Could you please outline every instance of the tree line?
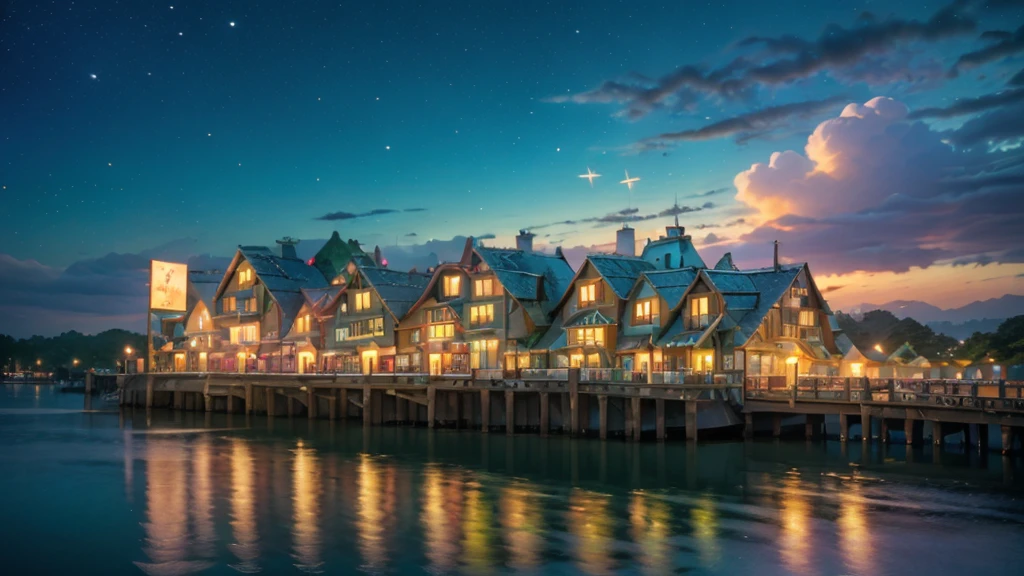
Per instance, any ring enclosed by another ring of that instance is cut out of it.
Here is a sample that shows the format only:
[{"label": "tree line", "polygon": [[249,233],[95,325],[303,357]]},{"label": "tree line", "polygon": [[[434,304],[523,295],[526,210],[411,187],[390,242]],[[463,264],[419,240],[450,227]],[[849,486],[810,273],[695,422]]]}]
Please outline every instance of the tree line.
[{"label": "tree line", "polygon": [[24,371],[60,372],[64,370],[83,371],[93,368],[99,370],[116,368],[125,359],[125,347],[130,346],[136,359],[146,351],[146,336],[126,330],[112,329],[90,336],[76,331],[69,331],[53,337],[33,336],[29,338],[17,339],[7,335],[0,335],[0,364],[6,374],[19,370]]}]

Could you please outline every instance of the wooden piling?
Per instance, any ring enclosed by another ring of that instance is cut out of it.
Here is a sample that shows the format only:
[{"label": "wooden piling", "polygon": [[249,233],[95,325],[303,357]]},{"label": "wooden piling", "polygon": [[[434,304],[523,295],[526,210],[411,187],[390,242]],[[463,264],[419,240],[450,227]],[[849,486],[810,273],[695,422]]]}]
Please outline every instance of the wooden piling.
[{"label": "wooden piling", "polygon": [[245,383],[245,414],[250,415],[253,413],[253,387],[252,383]]},{"label": "wooden piling", "polygon": [[846,442],[849,437],[849,419],[847,413],[839,413],[839,438],[840,442]]},{"label": "wooden piling", "polygon": [[656,439],[663,442],[666,438],[665,413],[665,400],[661,398],[655,399],[656,417]]},{"label": "wooden piling", "polygon": [[935,420],[932,424],[932,441],[934,446],[939,446],[941,447],[944,443],[944,436],[942,423]]},{"label": "wooden piling", "polygon": [[773,413],[772,416],[772,434],[774,438],[780,438],[782,429],[782,414],[777,413]]},{"label": "wooden piling", "polygon": [[880,441],[884,444],[888,443],[890,439],[889,436],[888,421],[884,417],[880,419]]},{"label": "wooden piling", "polygon": [[539,393],[540,407],[540,416],[539,431],[541,436],[545,438],[548,434],[549,424],[549,393],[545,392]]},{"label": "wooden piling", "polygon": [[428,428],[435,428],[436,404],[436,394],[437,390],[435,386],[428,385],[427,390],[427,414]]},{"label": "wooden piling", "polygon": [[404,424],[408,419],[408,406],[409,402],[404,398],[398,397],[396,394],[395,399],[395,408],[396,414],[395,418],[398,424]]},{"label": "wooden piling", "polygon": [[294,416],[296,411],[295,406],[295,398],[291,395],[287,395],[287,416],[290,418]]},{"label": "wooden piling", "polygon": [[307,402],[307,418],[311,420],[318,418],[318,402],[315,390],[312,386],[307,386],[306,392]]},{"label": "wooden piling", "polygon": [[861,430],[862,442],[869,442],[871,439],[872,425],[870,412],[870,408],[862,404],[860,408],[861,418]]},{"label": "wooden piling", "polygon": [[744,424],[743,435],[745,439],[753,439],[754,428],[753,413],[748,412],[744,414]]},{"label": "wooden piling", "polygon": [[986,424],[977,424],[977,432],[974,436],[977,449],[981,452],[987,452],[989,448],[989,426]]},{"label": "wooden piling", "polygon": [[580,429],[579,406],[579,397],[578,390],[579,372],[579,368],[570,368],[568,372],[569,403],[570,425],[570,433],[575,436],[579,434]]},{"label": "wooden piling", "polygon": [[337,396],[332,394],[328,399],[328,419],[332,422],[336,420],[337,416],[337,409],[338,407]]},{"label": "wooden piling", "polygon": [[515,422],[515,417],[514,392],[511,390],[506,390],[505,394],[506,410],[505,414],[506,422],[506,433],[510,435],[514,434]]},{"label": "wooden piling", "polygon": [[154,399],[154,389],[155,381],[154,376],[150,374],[146,376],[146,387],[145,406],[147,410],[151,409],[153,407]]},{"label": "wooden piling", "polygon": [[480,391],[480,407],[481,429],[482,432],[487,433],[490,431],[490,389],[485,389]]},{"label": "wooden piling", "polygon": [[608,397],[605,395],[598,395],[599,414],[599,437],[603,440],[607,439],[608,425]]},{"label": "wooden piling", "polygon": [[567,434],[571,433],[570,402],[568,393],[561,393],[560,395],[561,410],[562,432]]},{"label": "wooden piling", "polygon": [[685,428],[686,437],[688,441],[696,441],[698,436],[697,431],[697,402],[692,400],[690,401],[686,401],[685,406],[686,415]]},{"label": "wooden piling", "polygon": [[1001,448],[1002,454],[1006,455],[1013,452],[1014,430],[1012,426],[1002,425],[1001,428]]},{"label": "wooden piling", "polygon": [[340,413],[339,414],[340,419],[345,420],[348,418],[349,405],[349,401],[348,396],[349,390],[345,388],[339,389],[339,401],[338,399]]},{"label": "wooden piling", "polygon": [[632,397],[630,400],[630,406],[632,414],[632,424],[633,422],[632,437],[633,441],[638,441],[641,439],[642,427],[641,398],[637,397]]},{"label": "wooden piling", "polygon": [[271,417],[275,416],[275,398],[276,394],[274,389],[269,387],[265,389],[266,401],[266,405],[267,415]]},{"label": "wooden piling", "polygon": [[452,420],[456,429],[460,428],[461,413],[460,406],[460,399],[458,391],[450,391],[447,393],[448,399],[448,410],[450,419]]},{"label": "wooden piling", "polygon": [[227,414],[231,414],[235,412],[235,408],[234,404],[236,399],[232,390],[229,389],[229,393],[226,397],[226,407],[225,411]]},{"label": "wooden piling", "polygon": [[363,405],[362,409],[363,423],[364,426],[371,426],[373,419],[372,390],[369,384],[363,386],[362,393],[362,401]]}]

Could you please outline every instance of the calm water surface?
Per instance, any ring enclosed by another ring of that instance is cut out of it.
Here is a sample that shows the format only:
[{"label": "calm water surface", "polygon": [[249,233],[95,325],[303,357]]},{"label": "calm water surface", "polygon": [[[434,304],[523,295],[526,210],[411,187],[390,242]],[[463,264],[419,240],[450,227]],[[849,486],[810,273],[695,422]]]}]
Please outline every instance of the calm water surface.
[{"label": "calm water surface", "polygon": [[120,416],[114,407],[83,413],[81,395],[61,395],[49,386],[8,385],[0,387],[0,556],[4,574],[59,574],[416,573],[845,574],[1019,574],[1024,559],[1024,467],[1019,460],[923,450],[908,453],[900,446],[862,453],[860,444],[784,442],[665,444],[586,440],[400,428],[362,429],[361,425],[254,417],[154,412],[149,420],[142,410]]}]

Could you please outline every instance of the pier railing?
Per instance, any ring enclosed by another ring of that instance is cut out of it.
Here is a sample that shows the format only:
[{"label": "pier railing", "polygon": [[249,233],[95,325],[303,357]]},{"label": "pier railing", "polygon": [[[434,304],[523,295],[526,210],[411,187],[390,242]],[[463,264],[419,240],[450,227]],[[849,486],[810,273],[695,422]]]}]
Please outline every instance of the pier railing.
[{"label": "pier railing", "polygon": [[1024,411],[1024,381],[982,380],[894,379],[847,378],[841,377],[798,377],[795,382],[785,376],[750,376],[746,378],[745,395],[747,399],[760,400],[865,403],[889,403],[927,407],[937,407],[988,410],[1007,410]]}]

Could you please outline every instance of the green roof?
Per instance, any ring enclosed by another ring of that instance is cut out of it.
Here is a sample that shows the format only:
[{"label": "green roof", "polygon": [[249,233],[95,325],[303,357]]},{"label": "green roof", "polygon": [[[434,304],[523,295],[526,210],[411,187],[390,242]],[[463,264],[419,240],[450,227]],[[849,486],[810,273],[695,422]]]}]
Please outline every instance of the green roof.
[{"label": "green roof", "polygon": [[[313,266],[317,268],[329,282],[346,272],[347,265],[355,256],[366,255],[361,248],[357,240],[350,239],[346,241],[342,240],[338,232],[334,231],[331,237],[317,253],[313,259]],[[344,280],[348,280],[346,273]]]}]

